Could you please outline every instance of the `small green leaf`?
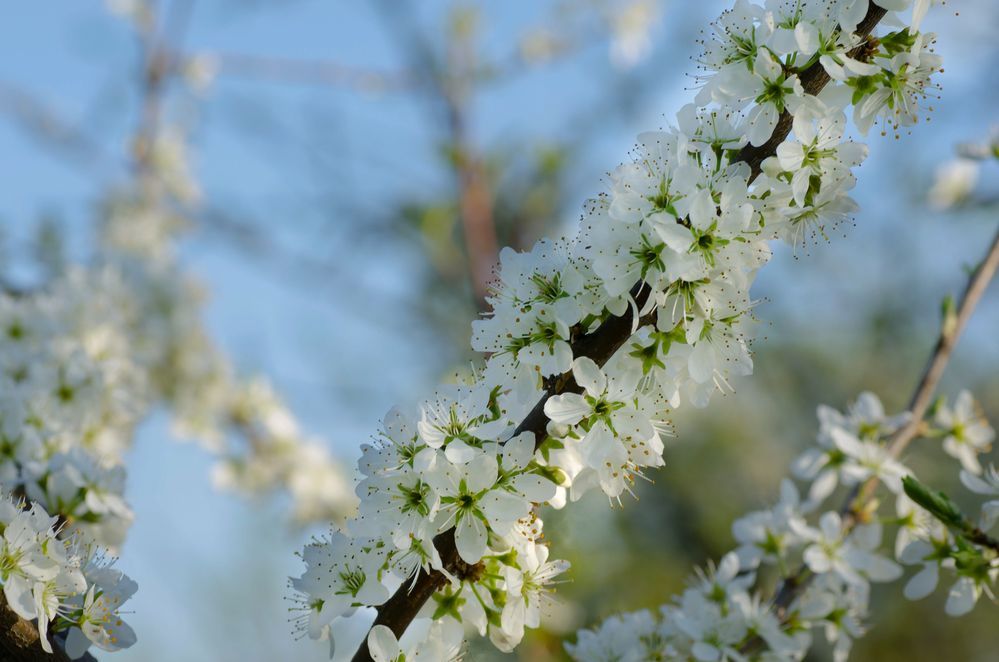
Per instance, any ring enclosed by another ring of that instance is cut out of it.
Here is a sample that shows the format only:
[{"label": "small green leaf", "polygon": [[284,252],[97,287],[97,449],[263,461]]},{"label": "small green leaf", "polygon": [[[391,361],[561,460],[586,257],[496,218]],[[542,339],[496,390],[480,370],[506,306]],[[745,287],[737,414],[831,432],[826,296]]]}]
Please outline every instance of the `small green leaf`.
[{"label": "small green leaf", "polygon": [[964,517],[957,505],[945,494],[939,491],[933,491],[910,475],[902,478],[905,493],[914,501],[929,512],[935,517],[948,526],[960,528],[964,528]]}]

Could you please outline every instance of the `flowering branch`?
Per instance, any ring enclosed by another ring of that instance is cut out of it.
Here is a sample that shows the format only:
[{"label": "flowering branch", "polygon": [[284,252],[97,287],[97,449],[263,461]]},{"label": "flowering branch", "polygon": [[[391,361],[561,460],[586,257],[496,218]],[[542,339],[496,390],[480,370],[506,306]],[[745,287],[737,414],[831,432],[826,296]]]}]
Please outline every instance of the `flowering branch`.
[{"label": "flowering branch", "polygon": [[[0,658],[8,662],[71,662],[69,658],[61,647],[57,646],[52,647],[52,654],[45,652],[40,645],[40,636],[37,628],[34,623],[23,618],[13,611],[9,606],[3,592],[0,592]],[[88,653],[76,661],[95,662],[95,658]]]},{"label": "flowering branch", "polygon": [[[386,626],[396,637],[400,637],[433,594],[447,583],[447,574],[464,579],[463,564],[454,541],[454,528],[434,537],[434,544],[443,569],[422,568],[412,580],[404,581],[392,596],[380,606],[373,627]],[[571,353],[573,357],[590,359],[598,366],[603,366],[630,338],[634,330],[655,321],[658,313],[654,308],[635,321],[635,312],[645,310],[653,289],[643,280],[633,286],[629,293],[635,304],[620,315],[610,317],[592,332],[584,333],[581,327],[572,328]],[[549,418],[544,411],[553,398],[565,394],[579,394],[584,390],[570,371],[546,380],[544,394],[513,434],[513,439],[526,432],[533,435],[536,450],[545,439]],[[750,167],[749,183],[761,175],[763,162],[774,155],[791,132],[794,120],[793,114],[784,108],[777,119],[772,135],[758,145],[746,144],[732,161],[748,163]],[[850,59],[861,59],[870,46],[863,40],[886,14],[886,10],[872,3],[854,31],[862,41],[847,53]],[[831,79],[825,68],[816,62],[799,74],[801,86],[806,94],[817,95]],[[366,662],[372,659],[366,639],[354,655],[353,662]]]},{"label": "flowering branch", "polygon": [[[946,614],[957,617],[970,611],[983,593],[995,600],[995,586],[999,579],[999,542],[987,533],[999,519],[999,470],[984,470],[976,455],[986,451],[995,434],[966,390],[960,393],[951,408],[942,398],[929,405],[955,344],[999,266],[999,232],[984,259],[971,276],[958,306],[946,300],[940,337],[909,403],[910,411],[888,417],[874,393],[864,393],[843,413],[820,405],[818,447],[806,450],[792,465],[794,476],[812,481],[804,501],[790,479],[782,481],[780,501],[773,507],[749,513],[733,523],[732,531],[740,546],[698,574],[681,596],[662,606],[658,619],[647,611],[612,617],[593,630],[583,630],[566,650],[578,662],[599,662],[630,657],[645,659],[804,659],[812,643],[812,630],[819,629],[834,648],[835,660],[848,658],[853,640],[863,634],[872,582],[891,582],[903,576],[902,566],[881,554],[883,525],[897,526],[894,548],[897,561],[921,568],[906,584],[903,595],[914,601],[932,593],[944,568],[957,576],[947,598]],[[971,521],[946,494],[925,488],[897,458],[915,437],[942,439],[942,449],[962,463],[961,481],[971,492],[987,496],[977,523]],[[772,600],[752,592],[764,565],[774,566],[782,581]],[[895,517],[882,515],[872,492],[879,484],[895,495]],[[849,496],[838,511],[820,507],[840,483],[849,488]],[[817,528],[807,522],[814,515]]]},{"label": "flowering branch", "polygon": [[[892,436],[888,449],[888,455],[896,460],[918,435],[938,384],[949,361],[957,341],[999,267],[999,232],[997,232],[983,260],[971,275],[956,311],[945,316],[937,342],[909,404],[910,419]],[[865,511],[878,482],[875,476],[853,488],[840,511],[844,518],[844,530],[849,531],[863,520]],[[798,571],[784,580],[773,602],[777,614],[782,617],[787,609],[806,589],[813,576],[807,566],[802,566]]]},{"label": "flowering branch", "polygon": [[[472,324],[472,347],[487,355],[484,368],[467,384],[445,386],[420,404],[418,415],[398,407],[385,416],[379,438],[362,448],[359,514],[343,530],[311,542],[301,555],[307,570],[291,582],[301,615],[297,626],[314,639],[332,639],[332,622],[362,606],[379,608],[377,618],[355,660],[398,660],[400,656],[450,660],[460,655],[464,626],[471,625],[503,651],[512,651],[529,627],[537,627],[551,586],[569,563],[550,559],[538,507],[547,503],[559,508],[596,486],[617,502],[647,470],[662,466],[670,412],[684,403],[703,408],[715,392],[733,390],[731,379],[753,372],[749,344],[752,281],[772,254],[770,240],[799,244],[850,217],[857,205],[847,193],[857,181],[851,171],[866,158],[867,147],[844,137],[848,105],[862,134],[880,119],[887,129],[914,124],[941,60],[932,52],[933,36],[917,30],[928,2],[918,0],[910,26],[872,38],[870,33],[886,11],[861,0],[758,5],[739,0],[716,21],[700,62],[701,91],[677,116],[677,127],[640,134],[634,159],[611,172],[609,193],[589,202],[578,233],[553,241],[541,240],[527,253],[503,249],[487,315]],[[431,621],[428,635],[403,652],[398,638],[421,613]]]}]

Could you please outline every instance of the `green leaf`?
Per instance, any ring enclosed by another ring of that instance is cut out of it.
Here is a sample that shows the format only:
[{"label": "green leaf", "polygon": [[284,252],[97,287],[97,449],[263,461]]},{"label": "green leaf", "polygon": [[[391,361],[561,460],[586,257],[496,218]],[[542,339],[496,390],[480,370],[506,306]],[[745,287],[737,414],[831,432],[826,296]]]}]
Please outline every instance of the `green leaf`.
[{"label": "green leaf", "polygon": [[957,505],[943,492],[931,490],[910,475],[902,478],[904,491],[912,500],[929,512],[940,521],[949,526],[963,529],[965,521],[964,517]]}]

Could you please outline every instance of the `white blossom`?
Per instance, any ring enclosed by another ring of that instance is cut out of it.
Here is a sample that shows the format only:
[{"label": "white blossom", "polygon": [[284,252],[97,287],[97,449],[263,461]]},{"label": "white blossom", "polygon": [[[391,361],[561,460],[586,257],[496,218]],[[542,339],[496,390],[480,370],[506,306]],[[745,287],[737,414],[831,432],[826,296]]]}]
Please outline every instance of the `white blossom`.
[{"label": "white blossom", "polygon": [[939,407],[934,421],[944,433],[943,447],[946,453],[959,460],[965,471],[978,475],[983,471],[976,455],[988,450],[995,435],[994,431],[980,414],[969,391],[962,391],[956,399],[953,408],[944,404]]}]

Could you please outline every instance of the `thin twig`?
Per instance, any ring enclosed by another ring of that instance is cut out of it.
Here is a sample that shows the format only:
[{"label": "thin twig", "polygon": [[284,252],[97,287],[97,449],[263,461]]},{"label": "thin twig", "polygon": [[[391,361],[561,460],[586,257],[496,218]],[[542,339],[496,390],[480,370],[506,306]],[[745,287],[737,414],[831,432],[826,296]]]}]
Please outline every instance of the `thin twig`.
[{"label": "thin twig", "polygon": [[[890,457],[897,459],[917,436],[945,368],[949,361],[958,340],[999,266],[999,232],[998,230],[986,255],[969,279],[953,322],[944,322],[940,335],[911,399],[908,410],[912,416],[907,423],[892,436],[888,448]],[[844,535],[859,523],[877,485],[877,478],[872,478],[852,489],[840,510],[844,518]],[[803,564],[794,574],[784,580],[773,602],[773,607],[778,616],[783,619],[788,608],[807,587],[814,576]],[[745,646],[750,647],[759,642],[751,641]]]},{"label": "thin twig", "polygon": [[912,417],[905,426],[896,433],[892,440],[889,450],[894,457],[898,457],[917,435],[921,421],[932,401],[934,392],[959,338],[999,266],[999,231],[997,233],[986,256],[970,277],[960,303],[954,323],[945,325],[930,360],[927,364],[918,386],[912,397],[908,410],[912,413]]},{"label": "thin twig", "polygon": [[964,534],[964,537],[970,542],[981,547],[985,547],[999,553],[999,540],[993,538],[977,527],[972,530]]},{"label": "thin twig", "polygon": [[[97,136],[90,135],[82,126],[78,126],[56,113],[52,109],[33,93],[4,80],[0,85],[0,112],[7,113],[34,138],[68,160],[76,171],[92,175],[95,165],[106,170],[117,169],[121,164],[110,157]],[[79,165],[87,165],[86,169],[80,170]]]},{"label": "thin twig", "polygon": [[364,92],[381,94],[411,90],[416,84],[410,73],[405,71],[381,71],[355,67],[328,60],[307,60],[229,52],[208,53],[218,64],[219,73],[226,76],[265,79],[280,83],[317,85],[327,87],[345,87]]}]

